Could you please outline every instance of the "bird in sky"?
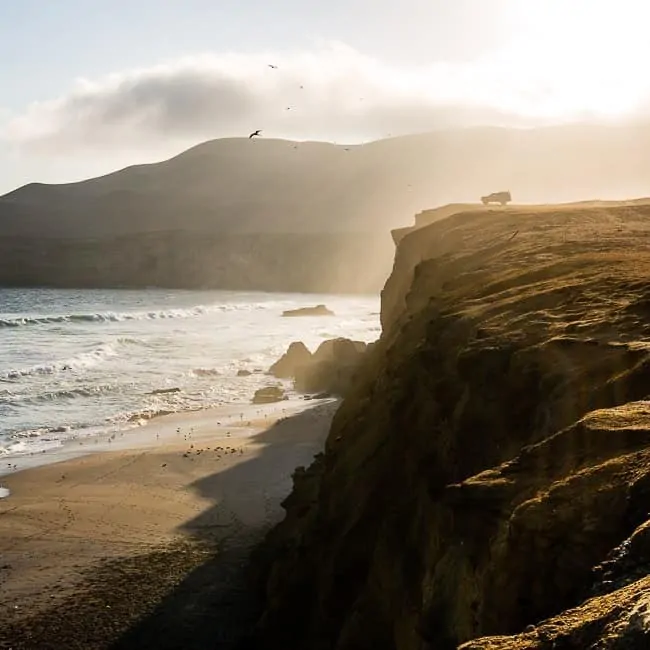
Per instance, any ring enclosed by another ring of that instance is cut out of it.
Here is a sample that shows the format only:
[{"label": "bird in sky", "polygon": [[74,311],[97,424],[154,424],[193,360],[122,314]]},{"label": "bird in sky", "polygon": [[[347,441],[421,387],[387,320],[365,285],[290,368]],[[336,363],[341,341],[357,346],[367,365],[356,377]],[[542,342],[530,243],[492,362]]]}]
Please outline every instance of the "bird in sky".
[{"label": "bird in sky", "polygon": [[276,65],[272,64],[268,64],[268,67],[272,69],[276,69],[279,67]]},{"label": "bird in sky", "polygon": [[260,136],[261,134],[261,130],[259,129],[248,135],[249,139],[251,139],[256,136]]}]

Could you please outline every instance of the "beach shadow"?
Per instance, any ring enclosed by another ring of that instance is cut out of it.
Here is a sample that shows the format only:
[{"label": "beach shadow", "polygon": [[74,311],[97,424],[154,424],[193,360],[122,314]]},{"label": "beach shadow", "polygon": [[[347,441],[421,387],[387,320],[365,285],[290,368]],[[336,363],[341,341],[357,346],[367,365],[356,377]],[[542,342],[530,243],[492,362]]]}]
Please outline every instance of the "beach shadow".
[{"label": "beach shadow", "polygon": [[161,650],[227,650],[247,647],[246,638],[258,617],[260,604],[248,570],[248,560],[253,547],[261,541],[267,531],[283,517],[281,502],[291,489],[291,475],[297,466],[308,466],[318,452],[322,451],[336,403],[322,403],[300,413],[287,417],[248,440],[261,446],[257,455],[234,466],[202,478],[190,485],[203,497],[214,504],[181,526],[206,552],[204,561],[193,565],[176,585],[161,597],[153,611],[139,618],[110,646],[111,650],[154,648]]}]

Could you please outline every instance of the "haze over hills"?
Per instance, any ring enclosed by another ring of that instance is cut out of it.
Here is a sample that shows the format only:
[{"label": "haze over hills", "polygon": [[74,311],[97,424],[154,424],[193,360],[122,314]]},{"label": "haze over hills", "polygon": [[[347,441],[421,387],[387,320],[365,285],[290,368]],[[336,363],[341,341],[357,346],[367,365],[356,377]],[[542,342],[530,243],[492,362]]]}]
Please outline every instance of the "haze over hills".
[{"label": "haze over hills", "polygon": [[389,229],[407,225],[413,213],[449,201],[475,201],[485,193],[509,188],[516,203],[618,198],[647,195],[650,188],[650,126],[611,126],[583,125],[533,129],[479,128],[448,130],[386,139],[355,146],[267,139],[228,138],[206,142],[164,162],[135,166],[82,182],[54,185],[32,183],[0,197],[0,284],[43,284],[59,286],[174,286],[280,290],[374,291],[380,289],[393,263]]}]

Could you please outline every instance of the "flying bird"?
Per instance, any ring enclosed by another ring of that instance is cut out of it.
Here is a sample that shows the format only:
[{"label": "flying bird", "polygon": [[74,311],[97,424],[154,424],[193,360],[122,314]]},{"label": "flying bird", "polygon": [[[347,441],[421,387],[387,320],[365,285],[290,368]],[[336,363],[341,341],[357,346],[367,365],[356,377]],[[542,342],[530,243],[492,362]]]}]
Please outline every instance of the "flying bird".
[{"label": "flying bird", "polygon": [[268,63],[268,67],[272,69],[277,69],[278,67],[277,65],[269,64]]},{"label": "flying bird", "polygon": [[249,139],[251,139],[256,136],[260,136],[261,134],[261,130],[259,129],[248,135]]}]

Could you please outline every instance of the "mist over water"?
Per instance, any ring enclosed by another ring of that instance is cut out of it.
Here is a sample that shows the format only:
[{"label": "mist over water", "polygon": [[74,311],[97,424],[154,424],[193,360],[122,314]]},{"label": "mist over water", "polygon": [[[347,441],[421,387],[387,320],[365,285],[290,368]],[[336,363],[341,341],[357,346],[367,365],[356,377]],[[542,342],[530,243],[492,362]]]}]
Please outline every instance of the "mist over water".
[{"label": "mist over water", "polygon": [[[312,350],[329,337],[343,336],[367,342],[379,337],[379,297],[161,290],[88,290],[0,289],[0,456],[14,456],[59,446],[66,439],[96,434],[110,429],[137,426],[156,414],[203,408],[226,403],[249,403],[255,389],[277,380],[264,374],[292,341],[301,340]],[[336,314],[332,317],[282,318],[282,310],[324,303]],[[251,376],[236,376],[239,370],[250,370]],[[178,392],[154,393],[172,388]]]}]

